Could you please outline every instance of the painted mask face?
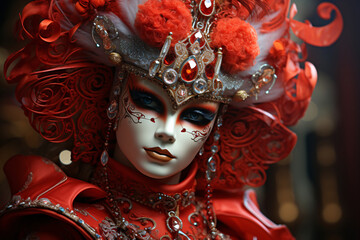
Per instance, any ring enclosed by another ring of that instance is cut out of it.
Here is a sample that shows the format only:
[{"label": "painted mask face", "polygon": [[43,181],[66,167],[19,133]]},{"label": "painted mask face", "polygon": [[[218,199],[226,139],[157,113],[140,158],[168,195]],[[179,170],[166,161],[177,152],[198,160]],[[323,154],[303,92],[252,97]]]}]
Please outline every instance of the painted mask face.
[{"label": "painted mask face", "polygon": [[167,95],[160,86],[148,80],[137,76],[131,75],[127,85],[120,99],[120,118],[116,134],[118,145],[123,157],[134,167],[143,174],[149,177],[157,179],[164,179],[176,175],[186,168],[192,161],[208,137],[212,129],[216,116],[219,107],[219,103],[209,102],[189,103],[175,110],[172,109],[172,103]]}]

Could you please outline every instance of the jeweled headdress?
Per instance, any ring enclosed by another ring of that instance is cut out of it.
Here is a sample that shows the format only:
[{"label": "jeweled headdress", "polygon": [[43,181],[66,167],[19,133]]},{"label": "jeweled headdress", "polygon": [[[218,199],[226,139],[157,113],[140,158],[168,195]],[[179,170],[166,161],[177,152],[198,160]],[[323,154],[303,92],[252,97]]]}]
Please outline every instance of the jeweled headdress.
[{"label": "jeweled headdress", "polygon": [[[186,6],[186,2],[178,1],[148,1],[140,7],[135,20],[135,26],[142,40],[150,45],[157,46],[163,45],[157,58],[144,64],[140,64],[129,59],[121,60],[123,55],[128,56],[122,52],[122,44],[119,38],[119,33],[109,17],[101,15],[95,18],[92,34],[93,39],[98,47],[103,47],[111,60],[116,64],[122,63],[128,69],[140,68],[144,70],[148,68],[148,77],[156,80],[167,89],[168,94],[174,101],[176,107],[188,101],[196,99],[216,101],[226,103],[230,103],[235,94],[237,100],[242,101],[252,96],[257,98],[263,86],[269,84],[269,88],[264,92],[268,95],[277,78],[274,67],[264,63],[254,72],[250,78],[234,77],[237,73],[242,72],[255,64],[255,59],[260,54],[257,33],[253,26],[238,16],[222,17],[221,4],[213,0],[203,0],[198,2],[193,1]],[[180,31],[173,23],[173,30],[168,27],[161,29],[154,29],[156,24],[167,24],[172,21],[181,25]],[[153,52],[140,44],[136,44],[136,50],[132,48],[135,52],[140,50],[146,54],[146,58],[153,56]],[[165,40],[159,42],[156,35],[161,31],[160,36],[169,31]],[[225,52],[225,72],[221,70],[223,58],[223,47]],[[155,14],[164,15],[164,19],[159,20]],[[151,31],[155,31],[154,36],[149,36]],[[250,84],[244,84],[246,80],[250,80]],[[284,33],[280,31],[275,37]],[[176,33],[174,37],[172,31]]]},{"label": "jeweled headdress", "polygon": [[[224,116],[219,149],[214,158],[219,165],[215,186],[261,185],[264,181],[266,166],[287,156],[295,144],[296,136],[288,130],[286,126],[293,125],[303,116],[316,83],[316,71],[312,63],[306,62],[301,70],[300,63],[306,60],[306,49],[289,38],[291,28],[295,35],[306,42],[318,46],[327,46],[334,42],[341,32],[343,23],[339,10],[330,3],[320,3],[318,10],[320,17],[329,20],[332,10],[337,14],[332,22],[325,27],[314,27],[308,23],[302,23],[294,19],[296,12],[296,5],[290,6],[290,0],[88,0],[35,0],[26,6],[21,15],[22,30],[19,35],[30,40],[23,49],[10,55],[5,65],[6,78],[8,82],[18,84],[16,95],[32,125],[46,139],[53,142],[69,142],[73,143],[72,159],[93,163],[99,159],[107,133],[106,110],[109,105],[109,92],[118,72],[131,72],[142,76],[163,86],[165,92],[174,100],[174,109],[188,101],[215,101],[231,104]],[[213,137],[205,145],[209,149]]]}]

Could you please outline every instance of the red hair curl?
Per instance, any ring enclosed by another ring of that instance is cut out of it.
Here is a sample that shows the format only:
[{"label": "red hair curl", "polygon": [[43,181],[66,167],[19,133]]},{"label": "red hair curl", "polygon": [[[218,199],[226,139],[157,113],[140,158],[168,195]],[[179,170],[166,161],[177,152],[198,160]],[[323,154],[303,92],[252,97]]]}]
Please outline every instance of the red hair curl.
[{"label": "red hair curl", "polygon": [[75,4],[75,8],[79,14],[80,14],[85,17],[91,15],[91,13],[94,9],[98,9],[103,7],[107,4],[107,0],[78,0]]},{"label": "red hair curl", "polygon": [[186,38],[191,29],[192,19],[191,12],[181,0],[149,0],[144,4],[139,6],[139,10],[135,22],[135,26],[138,31],[141,38],[144,41],[148,44],[154,47],[161,47],[169,33],[173,31],[173,45],[180,40]]},{"label": "red hair curl", "polygon": [[211,34],[212,44],[213,47],[218,48],[222,47],[223,49],[224,55],[222,68],[229,73],[233,74],[237,72],[242,71],[254,65],[255,58],[259,55],[260,51],[257,41],[257,34],[254,28],[248,23],[244,21],[239,18],[223,18],[218,21],[216,26]]},{"label": "red hair curl", "polygon": [[254,15],[255,15],[259,18],[261,18],[267,14],[269,10],[269,1],[273,1],[271,0],[218,0],[220,7],[221,5],[221,10],[218,15],[219,18],[228,17],[238,17],[244,20],[248,18],[249,16]]}]

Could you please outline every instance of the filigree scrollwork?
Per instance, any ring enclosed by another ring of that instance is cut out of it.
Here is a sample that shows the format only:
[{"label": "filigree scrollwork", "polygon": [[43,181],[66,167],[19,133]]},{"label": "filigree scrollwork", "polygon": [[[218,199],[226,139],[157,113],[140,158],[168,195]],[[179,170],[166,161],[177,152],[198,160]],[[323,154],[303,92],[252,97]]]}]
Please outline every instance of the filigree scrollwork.
[{"label": "filigree scrollwork", "polygon": [[[155,229],[157,225],[156,226],[156,222],[151,218],[147,217],[138,217],[133,214],[130,214],[129,219],[131,220],[140,222],[140,223],[144,228],[145,231],[151,231]],[[150,222],[150,226],[149,224]]]},{"label": "filigree scrollwork", "polygon": [[152,194],[149,198],[153,208],[163,210],[167,212],[173,210],[177,207],[177,202],[175,198],[161,193],[157,193],[156,194]]},{"label": "filigree scrollwork", "polygon": [[122,209],[125,213],[129,213],[132,210],[133,206],[133,205],[130,199],[123,197],[119,197],[115,199],[119,206],[119,204],[124,208]]},{"label": "filigree scrollwork", "polygon": [[105,239],[112,240],[118,239],[120,237],[120,233],[118,233],[117,228],[118,228],[116,225],[110,218],[106,217],[106,219],[102,221],[99,225],[101,232],[102,235]]},{"label": "filigree scrollwork", "polygon": [[[218,170],[212,182],[213,188],[225,188],[240,187],[244,185],[256,186],[260,186],[266,181],[266,175],[265,171],[268,167],[268,165],[279,161],[287,156],[290,152],[295,143],[296,139],[293,133],[288,129],[276,118],[269,113],[265,114],[264,110],[252,107],[248,108],[244,108],[240,111],[230,106],[229,109],[223,117],[223,125],[220,129],[221,138],[219,140],[220,145],[219,150],[213,157],[217,163]],[[211,151],[211,147],[214,139],[210,136],[205,144],[205,153]],[[201,158],[203,162],[203,170],[205,174],[208,155],[204,154]],[[199,179],[199,183],[205,184]]]}]

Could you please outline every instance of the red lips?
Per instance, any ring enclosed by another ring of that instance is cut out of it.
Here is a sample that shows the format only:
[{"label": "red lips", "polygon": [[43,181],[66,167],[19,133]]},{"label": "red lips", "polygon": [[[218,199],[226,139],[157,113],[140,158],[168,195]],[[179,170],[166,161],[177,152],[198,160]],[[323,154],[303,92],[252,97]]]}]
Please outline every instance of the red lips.
[{"label": "red lips", "polygon": [[168,150],[159,148],[160,147],[155,147],[153,148],[144,148],[144,149],[149,156],[153,158],[162,162],[167,162],[171,160],[172,159],[177,158],[171,154]]}]

